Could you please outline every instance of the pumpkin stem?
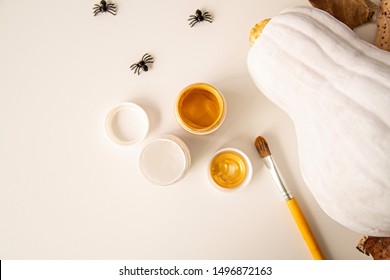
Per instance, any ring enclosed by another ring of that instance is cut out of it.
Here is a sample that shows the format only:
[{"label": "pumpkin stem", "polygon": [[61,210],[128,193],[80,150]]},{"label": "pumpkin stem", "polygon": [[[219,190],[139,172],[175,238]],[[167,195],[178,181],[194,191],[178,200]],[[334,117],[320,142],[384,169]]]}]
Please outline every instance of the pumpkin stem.
[{"label": "pumpkin stem", "polygon": [[250,45],[252,46],[256,40],[260,35],[262,32],[264,28],[271,19],[269,18],[268,18],[259,22],[251,29],[249,39]]}]

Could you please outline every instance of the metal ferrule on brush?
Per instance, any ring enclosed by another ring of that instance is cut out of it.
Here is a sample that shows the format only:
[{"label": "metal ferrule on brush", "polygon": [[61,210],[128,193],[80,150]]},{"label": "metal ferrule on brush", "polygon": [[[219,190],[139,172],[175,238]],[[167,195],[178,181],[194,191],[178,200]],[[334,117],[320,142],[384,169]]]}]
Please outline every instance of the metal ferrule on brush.
[{"label": "metal ferrule on brush", "polygon": [[285,185],[283,178],[281,177],[275,162],[273,159],[272,155],[269,155],[265,157],[264,156],[263,160],[266,166],[269,170],[277,186],[283,197],[286,201],[291,199],[294,197],[290,193]]}]

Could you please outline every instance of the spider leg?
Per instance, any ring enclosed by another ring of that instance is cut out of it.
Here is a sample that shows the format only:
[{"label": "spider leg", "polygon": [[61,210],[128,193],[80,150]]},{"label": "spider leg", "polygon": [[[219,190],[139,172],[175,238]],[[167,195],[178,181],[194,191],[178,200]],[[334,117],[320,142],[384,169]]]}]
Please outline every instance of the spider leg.
[{"label": "spider leg", "polygon": [[93,9],[94,15],[95,16],[99,13],[101,12],[101,7],[99,5],[95,4]]},{"label": "spider leg", "polygon": [[205,12],[204,15],[204,20],[209,21],[207,22],[212,22],[212,16],[207,12]]},{"label": "spider leg", "polygon": [[189,21],[194,20],[195,19],[196,21],[196,16],[192,15],[191,15],[188,20]]},{"label": "spider leg", "polygon": [[138,75],[140,75],[141,71],[141,67],[138,67]]},{"label": "spider leg", "polygon": [[154,63],[153,58],[149,58],[145,60],[144,59],[145,64],[149,63],[153,63],[153,61]]},{"label": "spider leg", "polygon": [[142,59],[145,63],[153,63],[153,57],[149,54],[145,54]]},{"label": "spider leg", "polygon": [[147,55],[149,56],[145,57],[145,61],[153,61],[153,57],[151,55]]},{"label": "spider leg", "polygon": [[199,22],[196,20],[194,20],[188,24],[192,27],[197,23]]},{"label": "spider leg", "polygon": [[113,15],[116,15],[116,11],[114,10],[113,12],[110,7],[109,9],[108,7],[107,12],[108,12]]},{"label": "spider leg", "polygon": [[114,5],[113,7],[109,6],[108,5],[107,10],[111,10],[115,12],[116,12],[116,8]]},{"label": "spider leg", "polygon": [[136,74],[137,70],[139,70],[139,67],[137,65],[134,69],[134,72],[132,73]]},{"label": "spider leg", "polygon": [[115,5],[111,3],[112,4],[108,4],[107,6],[107,10],[110,11],[110,10],[114,12],[116,15],[116,6]]},{"label": "spider leg", "polygon": [[191,24],[199,22],[200,21],[196,18],[192,19],[189,23],[191,26]]}]

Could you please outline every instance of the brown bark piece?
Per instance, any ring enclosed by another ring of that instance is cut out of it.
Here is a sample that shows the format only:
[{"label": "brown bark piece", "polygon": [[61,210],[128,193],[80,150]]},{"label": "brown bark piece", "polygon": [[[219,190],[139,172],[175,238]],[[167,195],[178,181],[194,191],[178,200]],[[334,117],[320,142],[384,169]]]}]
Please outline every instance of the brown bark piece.
[{"label": "brown bark piece", "polygon": [[375,44],[377,47],[387,51],[390,51],[390,0],[381,0],[380,5],[377,21],[377,31],[375,40]]},{"label": "brown bark piece", "polygon": [[375,260],[390,260],[390,237],[376,237],[366,236],[362,238],[357,246],[357,249],[363,253],[370,256]]},{"label": "brown bark piece", "polygon": [[376,4],[368,0],[309,0],[309,1],[313,7],[321,9],[327,12],[332,15],[339,20],[347,25],[352,29],[371,20],[377,8]]}]

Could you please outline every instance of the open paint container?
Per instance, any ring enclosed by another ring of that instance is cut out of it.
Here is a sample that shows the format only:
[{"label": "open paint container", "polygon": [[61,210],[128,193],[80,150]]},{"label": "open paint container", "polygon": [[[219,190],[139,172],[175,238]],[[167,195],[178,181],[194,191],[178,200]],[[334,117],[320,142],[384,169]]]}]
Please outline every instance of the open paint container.
[{"label": "open paint container", "polygon": [[148,181],[156,185],[163,186],[170,185],[179,181],[182,180],[189,170],[191,163],[191,159],[190,152],[186,144],[179,137],[172,135],[164,135],[154,139],[145,145],[140,155],[139,162],[140,171]]},{"label": "open paint container", "polygon": [[203,135],[208,134],[218,129],[225,119],[227,108],[225,99],[221,92],[211,85],[204,83],[196,83],[188,86],[181,91],[176,99],[175,108],[175,115],[177,120],[181,127],[182,127],[189,132],[198,135]]},{"label": "open paint container", "polygon": [[120,145],[131,145],[139,142],[143,140],[147,134],[149,129],[149,120],[147,115],[143,108],[136,104],[131,102],[124,102],[113,108],[108,114],[106,120],[106,129],[107,133],[111,140]]},{"label": "open paint container", "polygon": [[240,150],[233,148],[224,148],[219,150],[213,155],[211,160],[210,160],[207,172],[208,172],[208,176],[211,182],[217,189],[228,192],[234,191],[242,188],[248,185],[252,177],[253,172],[252,167],[250,160],[246,154]]}]

